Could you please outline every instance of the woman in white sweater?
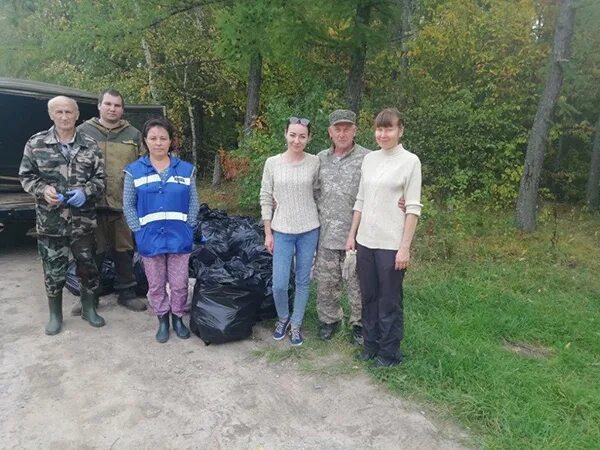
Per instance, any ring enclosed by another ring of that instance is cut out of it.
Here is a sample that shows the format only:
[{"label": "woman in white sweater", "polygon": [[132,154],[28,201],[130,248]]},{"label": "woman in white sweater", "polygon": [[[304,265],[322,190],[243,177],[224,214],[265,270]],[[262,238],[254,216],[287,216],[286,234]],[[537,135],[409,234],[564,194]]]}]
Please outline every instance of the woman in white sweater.
[{"label": "woman in white sweater", "polygon": [[[310,138],[310,121],[304,118],[290,117],[286,126],[285,135],[287,146],[287,151],[267,159],[264,168],[260,194],[261,213],[265,230],[265,245],[268,251],[273,254],[273,294],[278,316],[278,321],[272,337],[276,340],[284,339],[289,327],[291,344],[297,346],[303,343],[301,327],[309,295],[311,267],[319,236],[319,224],[317,208],[314,197],[318,179],[319,161],[317,157],[304,151]],[[295,293],[293,312],[290,317],[288,294],[289,276],[294,256],[295,256]]]},{"label": "woman in white sweater", "polygon": [[[374,359],[373,367],[390,367],[398,365],[401,361],[400,343],[403,337],[403,301],[402,286],[404,274],[410,260],[410,248],[422,206],[420,202],[421,186],[421,165],[417,156],[404,149],[400,141],[404,131],[404,122],[401,114],[396,108],[389,108],[380,112],[375,120],[375,138],[381,149],[365,156],[362,164],[359,190],[354,207],[353,221],[346,245],[347,250],[357,249],[357,265],[362,302],[362,318],[364,347],[359,359],[366,361]],[[405,198],[405,211],[397,207],[397,199]]]}]

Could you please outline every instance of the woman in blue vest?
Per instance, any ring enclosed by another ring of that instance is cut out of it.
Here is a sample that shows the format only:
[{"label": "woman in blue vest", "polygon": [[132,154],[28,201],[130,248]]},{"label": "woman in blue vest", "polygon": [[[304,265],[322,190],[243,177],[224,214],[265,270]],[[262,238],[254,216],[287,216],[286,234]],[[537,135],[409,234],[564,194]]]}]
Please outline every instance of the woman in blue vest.
[{"label": "woman in blue vest", "polygon": [[[188,263],[193,244],[193,228],[196,223],[199,205],[195,181],[195,170],[193,165],[179,159],[171,154],[174,132],[174,128],[168,120],[161,118],[147,120],[142,133],[144,145],[149,152],[125,168],[124,195],[124,215],[129,226],[134,233],[137,249],[142,258],[149,286],[148,297],[151,306],[158,317],[159,325],[156,337],[157,342],[164,343],[169,339],[169,315],[171,315],[173,328],[179,338],[186,339],[190,336],[189,330],[182,321],[188,293]],[[166,286],[168,282],[170,289],[170,299],[167,293]]]}]

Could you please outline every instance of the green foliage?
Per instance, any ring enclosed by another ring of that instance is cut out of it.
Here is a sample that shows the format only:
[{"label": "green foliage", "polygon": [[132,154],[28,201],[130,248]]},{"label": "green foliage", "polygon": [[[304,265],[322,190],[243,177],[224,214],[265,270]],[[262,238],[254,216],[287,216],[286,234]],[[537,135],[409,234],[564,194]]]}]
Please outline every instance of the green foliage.
[{"label": "green foliage", "polygon": [[422,101],[420,105],[410,109],[406,127],[406,146],[419,155],[423,164],[424,182],[434,198],[465,202],[476,201],[490,206],[501,207],[515,200],[522,166],[520,147],[526,142],[527,131],[524,127],[520,127],[510,120],[514,113],[510,106],[490,104],[486,101],[478,102],[473,92],[466,89],[437,99],[431,99],[432,103]]},{"label": "green foliage", "polygon": [[312,135],[306,151],[315,154],[330,146],[327,133],[329,108],[323,109],[323,90],[316,84],[311,94],[304,97],[295,106],[290,106],[284,98],[276,98],[268,105],[264,115],[264,120],[270,127],[260,130],[256,130],[247,138],[243,140],[238,150],[234,152],[235,156],[248,158],[250,163],[250,170],[242,181],[242,191],[240,199],[240,206],[247,209],[254,208],[258,210],[259,206],[258,198],[264,163],[268,157],[285,151],[285,127],[289,116],[307,117],[311,120]]},{"label": "green foliage", "polygon": [[[217,148],[234,149],[239,143],[246,99],[249,58],[258,51],[264,56],[258,134],[267,134],[269,141],[281,135],[281,126],[289,114],[308,116],[313,121],[314,133],[311,149],[315,152],[328,146],[326,115],[333,109],[345,106],[345,92],[353,51],[363,37],[367,43],[367,59],[357,141],[374,149],[372,119],[384,106],[399,106],[407,116],[406,146],[422,158],[427,191],[432,199],[462,206],[476,202],[495,209],[515,201],[527,136],[540,93],[557,9],[552,0],[489,0],[481,3],[468,0],[423,0],[415,2],[407,54],[401,53],[400,40],[406,38],[402,29],[402,1],[341,0],[321,3],[274,0],[242,0],[237,2],[137,0],[13,0],[0,3],[0,75],[37,79],[95,91],[110,86],[118,87],[130,102],[158,101],[166,105],[170,116],[183,132],[182,147],[191,148],[191,110],[198,135],[200,173],[209,176]],[[551,199],[580,202],[584,191],[599,96],[598,24],[600,20],[600,3],[593,0],[579,1],[572,59],[566,66],[565,91],[549,143],[542,187]],[[371,1],[369,25],[356,22],[357,7]],[[257,173],[253,172],[247,186],[257,186]],[[407,70],[401,65],[403,58],[408,60]],[[250,154],[255,149],[244,143]]]}]

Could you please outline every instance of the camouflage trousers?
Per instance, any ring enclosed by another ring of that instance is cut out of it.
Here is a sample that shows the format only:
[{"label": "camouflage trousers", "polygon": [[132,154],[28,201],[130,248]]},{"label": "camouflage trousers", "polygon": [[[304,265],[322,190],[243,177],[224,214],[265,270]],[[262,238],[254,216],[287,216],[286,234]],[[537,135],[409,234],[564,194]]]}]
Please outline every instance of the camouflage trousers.
[{"label": "camouflage trousers", "polygon": [[76,274],[80,280],[82,289],[95,292],[99,286],[99,273],[94,259],[96,243],[93,232],[81,236],[71,237],[60,237],[38,236],[38,251],[42,261],[46,291],[48,296],[55,296],[61,293],[65,285],[70,250],[76,262]]},{"label": "camouflage trousers", "polygon": [[[317,252],[315,267],[315,278],[317,285],[317,309],[319,320],[324,323],[328,324],[341,321],[343,317],[343,311],[341,305],[341,300],[343,284],[342,275],[342,268],[346,254],[345,250],[337,250],[329,249],[319,246]],[[346,289],[350,312],[349,324],[361,326],[361,297],[356,270],[349,278],[346,283]]]}]

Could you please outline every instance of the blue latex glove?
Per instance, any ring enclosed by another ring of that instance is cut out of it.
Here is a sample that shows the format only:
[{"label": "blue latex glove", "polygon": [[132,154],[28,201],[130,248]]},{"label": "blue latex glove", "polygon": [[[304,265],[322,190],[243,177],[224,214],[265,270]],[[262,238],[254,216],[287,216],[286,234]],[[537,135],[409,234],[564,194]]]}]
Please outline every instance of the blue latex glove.
[{"label": "blue latex glove", "polygon": [[77,207],[81,207],[85,202],[86,198],[85,194],[82,189],[73,189],[75,190],[70,190],[65,193],[70,196],[66,203],[73,206]]}]

